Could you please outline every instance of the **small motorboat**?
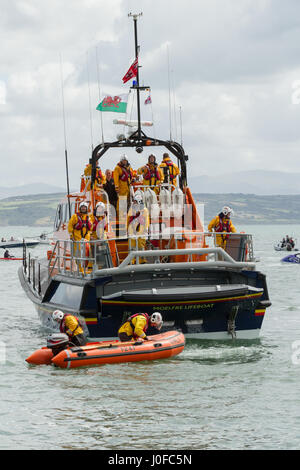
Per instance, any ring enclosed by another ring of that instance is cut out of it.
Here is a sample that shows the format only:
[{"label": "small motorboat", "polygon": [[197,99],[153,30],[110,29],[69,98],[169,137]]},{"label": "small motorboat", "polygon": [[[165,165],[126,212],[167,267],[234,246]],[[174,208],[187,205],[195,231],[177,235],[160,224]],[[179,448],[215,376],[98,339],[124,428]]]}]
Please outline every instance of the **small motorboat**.
[{"label": "small motorboat", "polygon": [[10,256],[12,257],[0,257],[0,261],[11,261],[22,260],[25,258],[21,258]]},{"label": "small motorboat", "polygon": [[277,243],[279,244],[275,245],[274,246],[275,251],[299,251],[298,248],[292,247],[290,244],[282,245],[282,243]]},{"label": "small motorboat", "polygon": [[297,254],[289,255],[281,259],[282,262],[294,263],[295,264],[300,264],[300,253],[295,253]]},{"label": "small motorboat", "polygon": [[148,337],[149,341],[121,342],[119,340],[88,343],[84,346],[68,346],[68,338],[65,334],[55,333],[48,336],[47,341],[47,346],[40,349],[31,354],[26,360],[29,364],[41,365],[43,364],[48,365],[53,364],[61,368],[76,368],[84,366],[89,366],[115,363],[145,361],[164,359],[177,355],[183,351],[185,344],[185,338],[182,332],[174,330]]},{"label": "small motorboat", "polygon": [[[8,240],[5,240],[3,237],[0,242],[0,248],[18,248],[23,247],[23,239],[16,239],[12,238]],[[39,241],[35,239],[31,239],[27,238],[25,239],[24,239],[26,247],[33,247],[39,244]]]}]

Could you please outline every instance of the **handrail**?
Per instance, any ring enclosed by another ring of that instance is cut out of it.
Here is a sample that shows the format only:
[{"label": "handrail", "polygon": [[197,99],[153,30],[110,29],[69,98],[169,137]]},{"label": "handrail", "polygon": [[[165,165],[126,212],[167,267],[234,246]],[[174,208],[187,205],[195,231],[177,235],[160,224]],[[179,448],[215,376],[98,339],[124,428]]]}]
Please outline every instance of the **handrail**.
[{"label": "handrail", "polygon": [[193,254],[197,255],[212,254],[217,255],[223,258],[223,260],[235,265],[245,266],[250,263],[244,262],[240,262],[236,261],[225,251],[222,248],[219,247],[215,248],[193,248],[185,249],[187,248],[179,249],[153,250],[131,251],[128,255],[122,262],[119,266],[120,269],[130,264],[135,258],[144,257],[144,258],[151,257],[181,255]]}]

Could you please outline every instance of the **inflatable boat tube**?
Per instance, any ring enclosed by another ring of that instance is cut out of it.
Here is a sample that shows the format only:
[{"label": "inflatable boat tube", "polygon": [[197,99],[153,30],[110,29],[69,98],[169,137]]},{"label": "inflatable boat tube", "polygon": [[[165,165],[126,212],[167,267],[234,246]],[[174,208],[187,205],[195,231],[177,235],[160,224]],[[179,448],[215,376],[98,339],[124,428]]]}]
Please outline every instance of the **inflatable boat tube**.
[{"label": "inflatable boat tube", "polygon": [[26,360],[29,364],[41,365],[44,364],[53,364],[62,368],[76,368],[86,366],[127,362],[133,362],[149,360],[165,359],[179,354],[183,351],[185,344],[185,338],[182,332],[176,331],[169,331],[164,333],[150,336],[148,341],[139,342],[129,342],[123,343],[119,341],[106,341],[89,343],[85,346],[77,347],[69,347],[63,350],[54,356],[52,350],[46,347],[39,349],[29,356]]}]

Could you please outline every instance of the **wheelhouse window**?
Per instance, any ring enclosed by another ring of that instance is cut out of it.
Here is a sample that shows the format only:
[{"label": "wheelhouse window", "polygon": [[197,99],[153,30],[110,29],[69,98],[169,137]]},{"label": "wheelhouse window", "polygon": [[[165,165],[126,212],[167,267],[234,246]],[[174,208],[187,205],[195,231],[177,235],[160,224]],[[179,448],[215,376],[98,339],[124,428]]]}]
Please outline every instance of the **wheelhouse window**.
[{"label": "wheelhouse window", "polygon": [[57,283],[57,286],[54,292],[50,296],[48,301],[52,303],[63,305],[67,305],[75,309],[79,309],[81,304],[82,297],[83,291],[83,287],[69,284],[61,283]]}]

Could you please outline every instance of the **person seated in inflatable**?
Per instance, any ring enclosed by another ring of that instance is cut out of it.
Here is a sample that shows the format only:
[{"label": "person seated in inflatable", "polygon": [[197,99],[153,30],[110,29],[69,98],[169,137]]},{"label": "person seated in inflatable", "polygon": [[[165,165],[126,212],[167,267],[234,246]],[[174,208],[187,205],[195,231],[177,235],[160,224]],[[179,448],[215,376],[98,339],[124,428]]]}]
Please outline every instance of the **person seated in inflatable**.
[{"label": "person seated in inflatable", "polygon": [[[142,195],[135,193],[132,204],[128,212],[127,221],[127,231],[129,242],[129,246],[132,251],[139,250],[145,250],[148,231],[150,219],[149,218],[149,213],[148,209],[144,205]],[[139,257],[139,263],[142,264],[146,263],[146,259],[143,257]],[[132,264],[135,264],[136,260],[132,260]]]},{"label": "person seated in inflatable", "polygon": [[4,254],[4,258],[7,259],[9,259],[13,257],[14,256],[10,255],[8,248],[7,250],[5,250]]},{"label": "person seated in inflatable", "polygon": [[118,331],[118,336],[121,342],[141,340],[148,340],[146,333],[149,326],[152,326],[159,330],[161,329],[163,324],[162,316],[159,312],[155,312],[150,316],[146,313],[138,313],[131,316],[122,324]]},{"label": "person seated in inflatable", "polygon": [[69,341],[72,345],[79,346],[83,346],[87,343],[87,339],[83,329],[83,325],[79,319],[75,316],[70,314],[65,314],[60,310],[55,310],[52,315],[53,321],[58,323],[59,325],[60,332],[68,335]]},{"label": "person seated in inflatable", "polygon": [[158,194],[160,187],[161,183],[163,182],[164,178],[161,168],[157,164],[155,155],[151,154],[148,158],[148,163],[142,167],[137,170],[137,174],[143,176],[143,186],[150,186]]},{"label": "person seated in inflatable", "polygon": [[216,217],[212,219],[208,225],[208,232],[218,232],[222,234],[216,236],[216,244],[225,250],[227,242],[229,236],[224,233],[236,233],[236,229],[232,223],[231,219],[231,215],[233,215],[233,210],[229,207],[225,205],[222,210]]},{"label": "person seated in inflatable", "polygon": [[[179,176],[180,172],[179,168],[178,167],[171,159],[168,153],[164,153],[163,155],[163,159],[160,165],[159,166],[161,169],[163,173],[164,178],[163,183],[171,184],[171,185],[176,187],[177,185],[177,176]],[[172,186],[172,190],[174,189]]]}]

